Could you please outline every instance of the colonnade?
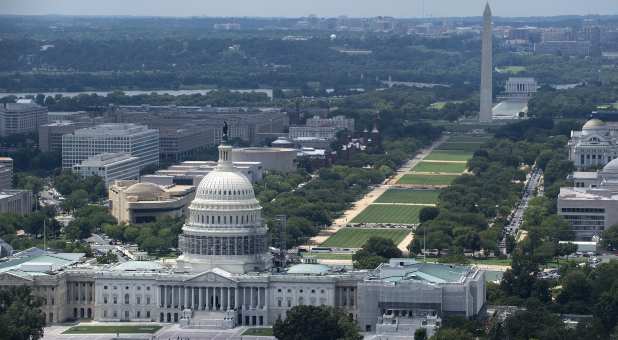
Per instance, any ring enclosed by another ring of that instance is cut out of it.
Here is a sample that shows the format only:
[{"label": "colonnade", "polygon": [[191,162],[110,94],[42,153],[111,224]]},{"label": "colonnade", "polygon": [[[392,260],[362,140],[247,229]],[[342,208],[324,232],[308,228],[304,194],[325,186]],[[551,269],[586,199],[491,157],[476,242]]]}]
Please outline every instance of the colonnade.
[{"label": "colonnade", "polygon": [[201,287],[173,285],[164,285],[159,287],[160,303],[160,308],[189,309],[207,311],[219,311],[234,310],[242,308],[243,310],[252,309],[265,309],[267,304],[268,296],[268,289],[265,287],[240,287],[218,286]]}]

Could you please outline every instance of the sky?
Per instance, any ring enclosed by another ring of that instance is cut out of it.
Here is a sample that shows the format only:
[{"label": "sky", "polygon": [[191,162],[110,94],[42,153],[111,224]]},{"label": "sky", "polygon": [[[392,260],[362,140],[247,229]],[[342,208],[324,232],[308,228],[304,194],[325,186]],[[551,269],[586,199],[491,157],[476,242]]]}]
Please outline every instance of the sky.
[{"label": "sky", "polygon": [[[0,0],[0,14],[15,14],[34,15],[51,14],[74,15],[122,15],[145,16],[238,16],[265,17],[299,17],[311,14],[330,17],[345,15],[353,17],[391,16],[400,17],[429,17],[480,16],[486,0]],[[601,14],[606,15],[611,14],[618,15],[618,0],[490,0],[494,15],[505,17],[524,16],[540,16]]]}]

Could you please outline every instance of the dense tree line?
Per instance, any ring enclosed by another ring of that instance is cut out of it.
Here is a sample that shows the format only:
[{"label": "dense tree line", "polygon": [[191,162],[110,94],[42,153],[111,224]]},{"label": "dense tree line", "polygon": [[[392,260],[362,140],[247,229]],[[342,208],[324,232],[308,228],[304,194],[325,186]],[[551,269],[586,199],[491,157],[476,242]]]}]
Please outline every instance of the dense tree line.
[{"label": "dense tree line", "polygon": [[180,218],[163,217],[154,222],[137,225],[127,224],[108,224],[103,226],[103,231],[112,238],[123,242],[134,243],[138,245],[140,249],[146,251],[151,254],[165,255],[169,253],[170,249],[178,247],[178,236],[181,232],[184,220]]},{"label": "dense tree line", "polygon": [[[565,222],[549,216],[555,212],[555,201],[560,185],[563,185],[567,175],[573,170],[572,162],[567,160],[566,143],[569,124],[555,124],[551,121],[539,120],[530,120],[522,123],[512,124],[496,129],[494,138],[484,144],[467,164],[471,174],[458,177],[450,186],[442,191],[439,198],[437,215],[433,213],[431,218],[424,220],[417,230],[418,235],[424,235],[427,249],[448,250],[450,255],[461,254],[463,250],[475,250],[497,251],[497,242],[502,236],[502,226],[506,223],[505,219],[520,197],[526,175],[526,170],[535,164],[545,171],[545,192],[548,200],[543,202],[546,209],[544,215],[537,215],[538,219],[527,225],[531,228],[539,228],[552,229],[556,234],[565,228]],[[411,253],[417,254],[422,251],[422,238],[416,238],[410,246]],[[553,241],[571,239],[572,235],[564,232]],[[490,222],[495,226],[490,228]]]},{"label": "dense tree line", "polygon": [[[548,87],[542,87],[538,93],[529,101],[529,114],[541,118],[564,117],[583,119],[589,117],[593,111],[602,111],[603,107],[618,102],[618,82],[611,84],[590,83],[570,89],[558,91]],[[613,108],[607,107],[611,110]]]}]

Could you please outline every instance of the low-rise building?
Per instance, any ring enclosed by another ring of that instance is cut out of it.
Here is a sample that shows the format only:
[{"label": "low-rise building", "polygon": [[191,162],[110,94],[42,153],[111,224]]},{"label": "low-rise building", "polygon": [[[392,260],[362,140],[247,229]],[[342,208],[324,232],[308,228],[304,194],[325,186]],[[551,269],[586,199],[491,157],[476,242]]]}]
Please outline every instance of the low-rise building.
[{"label": "low-rise building", "polygon": [[[165,169],[157,170],[155,174],[142,176],[142,181],[152,182],[161,185],[170,185],[174,184],[183,185],[192,185],[197,186],[204,177],[216,168],[217,162],[213,161],[185,161],[178,164],[172,165]],[[233,162],[234,166],[253,183],[262,180],[263,168],[262,163],[258,162],[244,161]]]},{"label": "low-rise building", "polygon": [[598,236],[606,229],[613,225],[618,223],[618,158],[605,165],[601,171],[595,172],[575,172],[571,177],[574,182],[575,187],[561,187],[557,203],[558,214],[564,217],[570,224],[578,241],[589,241]]},{"label": "low-rise building", "polygon": [[78,164],[73,166],[73,172],[83,177],[98,176],[102,178],[107,187],[115,180],[135,180],[139,179],[140,172],[139,165],[139,158],[130,155],[126,153],[104,153],[92,156]]},{"label": "low-rise building", "polygon": [[167,216],[177,218],[185,216],[189,205],[195,194],[195,186],[175,185],[164,187],[153,183],[133,181],[115,181],[109,188],[109,197],[111,214],[117,219],[118,223],[130,223],[135,224],[152,222],[161,217]]},{"label": "low-rise building", "polygon": [[297,155],[297,150],[290,148],[262,147],[251,147],[247,148],[236,148],[232,150],[232,159],[235,164],[241,166],[242,163],[249,162],[261,163],[262,169],[268,171],[276,171],[286,173],[294,171],[296,168],[295,160]]},{"label": "low-rise building", "polygon": [[23,215],[33,212],[33,205],[32,192],[28,190],[0,190],[0,213],[10,213],[14,214]]},{"label": "low-rise building", "polygon": [[60,153],[62,150],[62,136],[66,134],[71,134],[77,129],[81,127],[78,123],[70,121],[56,121],[39,126],[39,146],[42,152],[56,152]]},{"label": "low-rise building", "polygon": [[13,135],[35,133],[38,129],[39,126],[47,123],[47,108],[36,104],[33,100],[27,99],[21,99],[14,103],[8,103],[0,104],[0,137],[5,137]]},{"label": "low-rise building", "polygon": [[199,129],[201,128],[160,128],[160,149],[161,159],[177,162],[184,160],[191,156],[193,156],[210,146],[215,146],[214,139],[215,129],[211,128]]}]

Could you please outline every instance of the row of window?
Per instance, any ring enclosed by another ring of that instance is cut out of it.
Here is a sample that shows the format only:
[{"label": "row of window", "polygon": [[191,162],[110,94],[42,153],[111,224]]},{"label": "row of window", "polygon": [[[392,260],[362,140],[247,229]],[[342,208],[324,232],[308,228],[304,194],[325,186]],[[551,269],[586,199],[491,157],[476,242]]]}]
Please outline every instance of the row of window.
[{"label": "row of window", "polygon": [[[142,314],[142,311],[137,310],[139,311],[135,311],[135,318],[139,319],[143,317],[148,318],[152,317],[151,316],[151,312],[146,310],[144,314]],[[114,318],[118,318],[119,314],[117,310],[113,310],[112,312],[111,310],[111,316]],[[130,319],[130,312],[128,311],[124,311],[124,317],[125,321]],[[108,317],[108,312],[107,310],[103,310],[103,317],[106,318]]]},{"label": "row of window", "polygon": [[[313,294],[317,293],[316,292],[316,289],[312,289],[309,291]],[[301,288],[297,291],[299,291],[299,293],[303,293],[305,289]],[[282,288],[280,288],[276,291],[279,293],[281,293],[283,292]],[[292,289],[288,288],[287,291],[287,293],[292,293]],[[326,290],[322,289],[320,291],[321,294],[324,294]]]},{"label": "row of window", "polygon": [[[135,300],[135,304],[139,305],[142,303],[142,299],[141,295],[136,295]],[[124,304],[130,304],[130,295],[125,293],[124,298]],[[151,304],[151,299],[150,295],[146,295],[145,298],[145,302],[146,306]],[[118,304],[118,296],[116,295],[112,295],[112,304]],[[109,300],[108,301],[109,295],[105,294],[103,296],[103,302],[104,304],[108,304]]]},{"label": "row of window", "polygon": [[213,255],[247,255],[260,254],[267,251],[267,245],[265,236],[261,235],[232,237],[214,237],[185,235],[179,235],[179,248],[186,254]]},{"label": "row of window", "polygon": [[561,210],[562,212],[577,213],[605,213],[605,209],[603,208],[562,208]]},{"label": "row of window", "polygon": [[191,215],[191,220],[193,223],[210,224],[240,224],[253,223],[257,221],[259,217],[257,213],[253,213],[244,215],[228,216],[227,215],[221,216],[203,215],[195,213]]},{"label": "row of window", "polygon": [[[146,286],[145,289],[148,291],[150,291],[151,287],[150,286]],[[142,288],[141,286],[137,286],[136,289],[136,290],[140,291]],[[114,290],[117,290],[118,287],[116,286],[112,286],[113,291]],[[130,288],[129,286],[125,286],[124,290],[129,290]],[[108,289],[108,286],[106,285],[104,285],[103,289],[106,290]]]}]

